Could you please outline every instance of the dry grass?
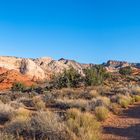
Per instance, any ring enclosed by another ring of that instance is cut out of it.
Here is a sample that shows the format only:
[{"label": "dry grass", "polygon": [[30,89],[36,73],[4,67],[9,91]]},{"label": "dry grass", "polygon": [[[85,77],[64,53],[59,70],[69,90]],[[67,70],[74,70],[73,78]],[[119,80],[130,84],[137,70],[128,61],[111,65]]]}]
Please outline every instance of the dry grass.
[{"label": "dry grass", "polygon": [[132,88],[132,93],[138,95],[140,94],[140,87],[138,86]]},{"label": "dry grass", "polygon": [[34,116],[32,116],[30,123],[31,126],[30,127],[31,130],[34,135],[34,138],[38,138],[38,132],[40,135],[40,139],[45,140],[45,139],[56,140],[67,140],[71,139],[72,140],[72,138],[69,132],[63,122],[61,122],[60,118],[55,114],[49,111],[45,112],[39,112]]},{"label": "dry grass", "polygon": [[135,95],[134,98],[136,102],[139,102],[140,100],[140,95]]},{"label": "dry grass", "polygon": [[31,115],[31,112],[28,110],[23,108],[19,108],[16,112],[16,114],[15,119],[23,121],[25,121],[29,119]]},{"label": "dry grass", "polygon": [[67,119],[66,123],[69,129],[74,133],[78,140],[99,140],[100,138],[100,133],[101,131],[100,124],[98,123],[93,115],[89,113],[83,113],[76,109],[71,109],[67,111]]},{"label": "dry grass", "polygon": [[88,93],[92,96],[91,97],[95,98],[99,96],[99,92],[98,94],[97,90],[92,90]]},{"label": "dry grass", "polygon": [[133,101],[131,97],[129,96],[119,95],[118,98],[118,104],[120,104],[122,108],[128,108],[129,105],[132,104]]},{"label": "dry grass", "polygon": [[99,106],[103,105],[104,106],[109,107],[111,103],[110,98],[103,96],[99,96],[98,98],[97,96],[97,101]]},{"label": "dry grass", "polygon": [[112,112],[116,115],[120,115],[122,111],[121,110],[121,106],[116,103],[112,103],[110,108]]},{"label": "dry grass", "polygon": [[76,108],[82,110],[86,110],[88,106],[88,101],[87,100],[79,99],[75,100],[77,99],[71,100],[73,99],[62,99],[64,100],[60,99],[57,99],[56,102],[56,107],[63,109]]},{"label": "dry grass", "polygon": [[46,107],[46,105],[44,101],[39,97],[34,97],[32,100],[34,108],[37,110],[44,110]]},{"label": "dry grass", "polygon": [[0,106],[0,123],[3,123],[11,120],[14,114],[14,109],[8,104],[3,104],[1,101]]},{"label": "dry grass", "polygon": [[100,121],[104,121],[108,118],[109,114],[109,110],[105,107],[104,106],[100,106],[95,108],[95,112],[96,118]]},{"label": "dry grass", "polygon": [[0,140],[15,140],[15,138],[12,134],[4,132],[0,132]]}]

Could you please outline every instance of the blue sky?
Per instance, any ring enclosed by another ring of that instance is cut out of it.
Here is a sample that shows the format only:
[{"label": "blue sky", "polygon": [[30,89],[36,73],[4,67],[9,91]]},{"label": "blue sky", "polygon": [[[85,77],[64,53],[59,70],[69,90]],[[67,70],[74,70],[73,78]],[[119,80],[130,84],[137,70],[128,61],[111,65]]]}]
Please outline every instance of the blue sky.
[{"label": "blue sky", "polygon": [[80,62],[86,62],[101,63],[106,61],[110,59],[117,60],[124,60],[132,62],[140,62],[140,1],[138,0],[1,0],[0,3],[0,55],[8,55],[26,57],[33,57],[50,56],[56,59],[62,58],[75,59]]}]

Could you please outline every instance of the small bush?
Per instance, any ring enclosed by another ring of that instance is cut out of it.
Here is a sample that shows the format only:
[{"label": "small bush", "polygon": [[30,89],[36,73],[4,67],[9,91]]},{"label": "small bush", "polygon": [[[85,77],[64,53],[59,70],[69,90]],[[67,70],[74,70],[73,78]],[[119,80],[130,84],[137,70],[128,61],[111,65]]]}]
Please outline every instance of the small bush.
[{"label": "small bush", "polygon": [[139,102],[140,100],[140,95],[135,95],[134,98],[136,102]]},{"label": "small bush", "polygon": [[109,111],[106,107],[102,106],[98,106],[100,107],[96,107],[95,110],[95,114],[98,120],[100,121],[104,121],[108,118],[109,112]]},{"label": "small bush", "polygon": [[16,112],[16,114],[15,118],[18,120],[20,120],[25,121],[29,119],[30,115],[31,114],[29,110],[23,108],[19,108]]},{"label": "small bush", "polygon": [[90,94],[92,98],[94,98],[100,95],[99,94],[97,91],[98,90],[92,90],[88,93]]},{"label": "small bush", "polygon": [[97,100],[98,99],[94,98],[88,102],[88,105],[86,110],[89,111],[95,111],[96,106],[98,106],[97,101]]},{"label": "small bush", "polygon": [[133,87],[132,90],[132,94],[136,95],[140,95],[140,87]]},{"label": "small bush", "polygon": [[98,107],[99,106],[104,106],[109,107],[111,103],[110,98],[104,96],[100,96],[96,98],[97,100]]},{"label": "small bush", "polygon": [[11,100],[11,98],[7,95],[0,95],[0,101],[1,101],[5,104],[9,103]]},{"label": "small bush", "polygon": [[76,87],[80,86],[80,85],[82,81],[82,76],[78,73],[80,72],[76,71],[72,66],[70,69],[66,70],[61,74],[58,76],[54,78],[54,86],[57,88],[65,88]]},{"label": "small bush", "polygon": [[126,108],[130,105],[130,101],[122,98],[123,99],[119,99],[119,104],[122,106],[120,107]]},{"label": "small bush", "polygon": [[130,75],[132,72],[132,68],[129,66],[125,67],[124,67],[119,70],[119,73],[123,75]]},{"label": "small bush", "polygon": [[0,132],[0,140],[15,140],[15,138],[12,134],[4,132]]},{"label": "small bush", "polygon": [[0,103],[0,123],[2,124],[6,122],[11,120],[14,114],[14,110],[10,105],[6,104]]},{"label": "small bush", "polygon": [[44,110],[46,107],[46,105],[44,101],[39,97],[34,97],[32,100],[34,108],[37,110]]},{"label": "small bush", "polygon": [[83,113],[76,109],[71,109],[67,111],[67,118],[66,123],[69,129],[74,133],[78,140],[99,140],[100,138],[100,134],[101,130],[99,122],[97,122],[97,121],[92,114],[88,113]]},{"label": "small bush", "polygon": [[69,139],[73,140],[72,136],[71,138],[71,133],[69,132],[67,128],[64,124],[65,123],[62,123],[59,117],[55,114],[51,112],[47,111],[48,112],[39,112],[34,116],[32,116],[30,123],[30,127],[27,129],[29,129],[28,131],[32,133],[30,134],[33,134],[34,139],[39,139],[44,140],[48,139],[53,140],[69,140]]},{"label": "small bush", "polygon": [[102,84],[107,77],[107,73],[105,69],[102,65],[97,65],[99,66],[94,66],[90,68],[88,68],[84,70],[85,76],[85,84],[89,86],[99,85]]},{"label": "small bush", "polygon": [[120,115],[122,111],[121,110],[121,106],[116,103],[112,103],[110,108],[112,112],[116,115]]},{"label": "small bush", "polygon": [[19,109],[21,107],[26,107],[21,103],[20,103],[15,100],[16,101],[12,101],[9,103],[11,107],[15,109]]},{"label": "small bush", "polygon": [[71,100],[67,99],[65,99],[61,100],[63,99],[59,99],[55,101],[55,106],[56,108],[65,109],[76,108],[82,110],[82,111],[87,109],[88,103],[88,101],[81,99],[76,99],[78,100],[74,99],[75,100],[69,99]]},{"label": "small bush", "polygon": [[22,92],[26,89],[26,87],[23,83],[17,82],[13,84],[11,90],[15,92],[19,92],[17,91]]},{"label": "small bush", "polygon": [[119,95],[118,98],[118,103],[122,106],[120,107],[127,108],[131,103],[132,105],[132,101],[133,101],[131,97],[129,96]]}]

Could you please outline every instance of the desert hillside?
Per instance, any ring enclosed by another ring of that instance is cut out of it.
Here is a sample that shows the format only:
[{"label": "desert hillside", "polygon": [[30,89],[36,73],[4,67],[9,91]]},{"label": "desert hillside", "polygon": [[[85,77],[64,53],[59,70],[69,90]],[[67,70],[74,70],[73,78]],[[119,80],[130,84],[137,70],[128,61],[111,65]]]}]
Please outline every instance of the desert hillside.
[{"label": "desert hillside", "polygon": [[0,57],[0,139],[5,140],[25,140],[29,139],[34,140],[45,140],[47,139],[54,140],[127,140],[134,139],[139,140],[140,122],[140,113],[139,115],[140,107],[140,69],[139,64],[120,61],[109,61],[100,65],[92,64],[82,64],[75,61],[66,59],[54,60],[51,58],[46,57],[34,59],[27,58],[7,57]]},{"label": "desert hillside", "polygon": [[[33,59],[29,58],[22,58],[6,56],[1,56],[0,59],[0,89],[7,89],[11,88],[12,84],[19,81],[26,84],[27,85],[31,85],[39,81],[51,80],[51,78],[55,75],[57,76],[65,70],[67,70],[71,68],[73,68],[82,76],[84,76],[84,69],[90,68],[96,65],[94,64],[85,64],[79,63],[73,60],[69,60],[61,58],[62,59],[56,60],[55,60],[49,57],[45,57]],[[133,69],[133,74],[138,75],[140,71],[140,68],[138,63],[131,63],[120,61],[113,61],[109,60],[107,63],[103,63],[102,65],[108,72],[113,73],[118,72],[121,68],[129,66]]]}]

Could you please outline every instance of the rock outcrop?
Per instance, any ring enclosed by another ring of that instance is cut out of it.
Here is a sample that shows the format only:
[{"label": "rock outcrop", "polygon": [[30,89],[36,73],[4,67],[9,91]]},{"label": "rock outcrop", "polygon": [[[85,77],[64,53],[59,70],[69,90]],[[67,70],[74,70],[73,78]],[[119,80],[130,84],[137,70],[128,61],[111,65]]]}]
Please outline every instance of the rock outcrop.
[{"label": "rock outcrop", "polygon": [[58,60],[53,60],[52,58],[48,57],[44,57],[35,59],[23,58],[13,57],[5,56],[1,56],[0,59],[0,67],[10,70],[17,70],[15,71],[19,72],[24,75],[28,75],[31,79],[35,81],[40,80],[50,80],[50,79],[52,75],[56,75],[63,72],[66,68],[66,70],[72,67],[78,71],[82,76],[83,74],[83,69],[89,66],[85,64],[81,64],[73,60],[62,59]]},{"label": "rock outcrop", "polygon": [[[82,64],[75,61],[62,58],[58,60],[55,60],[49,57],[44,57],[35,59],[27,58],[22,58],[5,56],[1,56],[0,59],[0,74],[1,74],[7,70],[14,70],[23,75],[30,77],[30,78],[32,81],[45,80],[50,80],[52,76],[52,75],[56,75],[63,72],[66,69],[70,69],[68,68],[72,67],[78,71],[81,75],[84,75],[83,69],[88,68],[94,66],[94,64]],[[106,63],[103,64],[109,72],[115,72],[119,70],[119,69],[123,67],[130,66],[135,68],[138,69],[140,68],[140,64],[138,63],[131,63],[119,61],[113,61],[111,60]]]},{"label": "rock outcrop", "polygon": [[4,68],[0,68],[0,90],[4,90],[9,89],[12,87],[13,83],[19,82],[25,84],[26,86],[30,86],[35,85],[35,81],[34,83],[31,78],[26,75],[21,74],[21,73],[16,70],[9,70]]}]

